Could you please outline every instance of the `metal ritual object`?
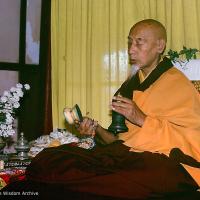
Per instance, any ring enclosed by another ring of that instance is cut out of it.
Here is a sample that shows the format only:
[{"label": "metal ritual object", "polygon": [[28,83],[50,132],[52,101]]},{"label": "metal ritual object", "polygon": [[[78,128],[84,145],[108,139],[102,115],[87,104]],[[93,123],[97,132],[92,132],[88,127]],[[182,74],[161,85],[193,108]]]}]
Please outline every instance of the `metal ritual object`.
[{"label": "metal ritual object", "polygon": [[67,108],[69,107],[64,108],[63,113],[67,122],[67,123],[72,124],[76,123],[75,122],[75,121],[79,121],[79,122],[83,121],[83,119],[81,111],[78,105],[76,104],[71,108]]},{"label": "metal ritual object", "polygon": [[[128,131],[128,129],[125,123],[125,117],[119,113],[112,110],[112,121],[109,127],[108,126],[108,131],[111,132],[115,135],[119,133],[126,132]],[[119,93],[118,95],[120,95]],[[114,99],[113,101],[115,101]]]},{"label": "metal ritual object", "polygon": [[20,160],[24,160],[29,158],[27,152],[28,154],[28,152],[30,148],[28,141],[25,139],[23,131],[21,134],[20,132],[20,136],[16,144],[15,143],[15,148],[17,152],[17,156]]}]

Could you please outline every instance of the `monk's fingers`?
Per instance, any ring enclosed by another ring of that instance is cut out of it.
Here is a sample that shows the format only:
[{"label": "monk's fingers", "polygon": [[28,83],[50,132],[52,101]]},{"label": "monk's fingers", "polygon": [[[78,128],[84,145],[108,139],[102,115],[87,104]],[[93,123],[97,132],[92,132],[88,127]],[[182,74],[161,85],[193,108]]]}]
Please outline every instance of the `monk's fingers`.
[{"label": "monk's fingers", "polygon": [[132,104],[128,104],[123,102],[117,102],[119,101],[115,102],[112,102],[111,106],[112,104],[112,108],[113,106],[114,108],[119,107],[129,109],[132,107]]},{"label": "monk's fingers", "polygon": [[93,119],[93,123],[90,130],[89,135],[93,137],[95,136],[97,127],[98,127],[98,121],[94,121]]},{"label": "monk's fingers", "polygon": [[80,126],[80,122],[77,120],[75,120],[74,125],[77,130]]},{"label": "monk's fingers", "polygon": [[93,137],[95,134],[95,130],[93,125],[90,125],[88,128],[83,130],[83,129],[79,131],[80,133],[80,134],[84,135],[88,135]]},{"label": "monk's fingers", "polygon": [[90,118],[86,117],[84,117],[82,122],[80,123],[80,127],[86,129],[89,127],[92,122],[92,120]]},{"label": "monk's fingers", "polygon": [[84,117],[83,121],[81,122],[79,126],[77,125],[79,124],[75,125],[79,128],[76,129],[78,130],[80,134],[87,135],[95,136],[93,135],[95,135],[95,131],[97,127],[98,123],[99,122],[95,121],[94,120],[87,117]]},{"label": "monk's fingers", "polygon": [[113,110],[116,112],[117,112],[125,116],[127,115],[127,109],[123,107],[117,106],[113,106],[112,109]]},{"label": "monk's fingers", "polygon": [[89,131],[96,130],[97,126],[98,126],[98,122],[93,120],[92,119],[88,125],[90,125],[88,127]]},{"label": "monk's fingers", "polygon": [[87,135],[92,135],[93,133],[93,126],[90,126],[87,131]]},{"label": "monk's fingers", "polygon": [[93,124],[93,129],[96,129],[98,125],[98,121],[94,121]]},{"label": "monk's fingers", "polygon": [[133,103],[132,102],[132,100],[125,97],[119,96],[114,96],[113,99],[114,102],[123,102],[129,104]]}]

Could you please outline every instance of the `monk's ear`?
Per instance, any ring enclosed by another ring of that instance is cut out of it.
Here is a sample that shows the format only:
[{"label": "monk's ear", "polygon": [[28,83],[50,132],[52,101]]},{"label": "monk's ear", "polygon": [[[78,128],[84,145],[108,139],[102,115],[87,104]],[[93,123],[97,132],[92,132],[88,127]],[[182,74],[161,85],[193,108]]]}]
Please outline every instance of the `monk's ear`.
[{"label": "monk's ear", "polygon": [[160,54],[164,52],[166,45],[166,41],[164,39],[161,39],[157,40],[157,50],[159,54],[160,52]]}]

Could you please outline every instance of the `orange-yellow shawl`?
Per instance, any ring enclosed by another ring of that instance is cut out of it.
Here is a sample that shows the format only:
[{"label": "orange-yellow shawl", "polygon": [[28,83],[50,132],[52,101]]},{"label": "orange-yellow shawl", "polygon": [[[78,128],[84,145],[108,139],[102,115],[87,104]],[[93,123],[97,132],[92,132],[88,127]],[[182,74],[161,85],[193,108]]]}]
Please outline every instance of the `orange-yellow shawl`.
[{"label": "orange-yellow shawl", "polygon": [[[131,151],[146,151],[162,153],[168,156],[173,148],[179,148],[183,153],[192,157],[200,163],[200,96],[191,82],[186,78],[184,74],[174,67],[172,67],[160,76],[149,88],[144,91],[134,91],[133,95],[133,99],[139,107],[147,116],[147,117],[143,126],[139,127],[127,121],[129,132],[119,134],[119,139],[123,140],[125,145],[131,147]],[[183,165],[200,187],[200,169],[183,164]]]}]

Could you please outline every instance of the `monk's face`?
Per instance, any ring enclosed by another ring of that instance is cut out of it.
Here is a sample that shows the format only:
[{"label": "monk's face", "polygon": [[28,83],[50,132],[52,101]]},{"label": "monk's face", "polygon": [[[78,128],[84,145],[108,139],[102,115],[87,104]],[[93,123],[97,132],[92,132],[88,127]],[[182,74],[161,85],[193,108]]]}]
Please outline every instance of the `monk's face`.
[{"label": "monk's face", "polygon": [[144,24],[141,24],[137,25],[131,29],[128,38],[128,51],[129,55],[130,63],[135,65],[142,69],[152,68],[156,66],[159,60],[159,55],[161,54],[165,47],[165,42],[161,37],[157,28],[153,26]]}]

